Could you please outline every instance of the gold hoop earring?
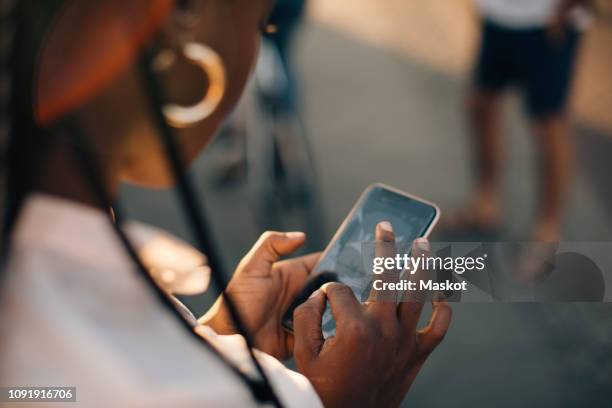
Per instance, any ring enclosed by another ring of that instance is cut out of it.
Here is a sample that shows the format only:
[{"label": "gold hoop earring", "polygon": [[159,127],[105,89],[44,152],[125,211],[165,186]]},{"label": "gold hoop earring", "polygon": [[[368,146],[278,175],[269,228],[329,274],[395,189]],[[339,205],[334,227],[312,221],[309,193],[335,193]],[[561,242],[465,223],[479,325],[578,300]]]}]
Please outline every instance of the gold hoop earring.
[{"label": "gold hoop earring", "polygon": [[188,42],[182,46],[182,51],[185,57],[195,65],[201,68],[203,72],[208,78],[209,83],[208,88],[202,99],[198,102],[189,106],[183,106],[175,104],[167,104],[162,107],[162,112],[169,125],[174,127],[181,128],[193,126],[211,115],[218,107],[224,95],[226,86],[225,68],[221,58],[213,49],[203,44],[195,42]]}]

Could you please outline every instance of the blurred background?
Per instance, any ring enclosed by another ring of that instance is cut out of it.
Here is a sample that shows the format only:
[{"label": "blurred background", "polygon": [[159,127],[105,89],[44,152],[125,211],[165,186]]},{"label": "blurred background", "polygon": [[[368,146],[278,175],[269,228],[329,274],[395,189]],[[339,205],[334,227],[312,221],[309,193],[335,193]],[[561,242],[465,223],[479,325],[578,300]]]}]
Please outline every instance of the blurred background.
[{"label": "blurred background", "polygon": [[[473,155],[463,104],[479,42],[479,19],[471,0],[438,1],[424,0],[311,0],[306,3],[293,1],[276,16],[280,38],[265,40],[254,80],[234,116],[192,168],[226,270],[230,273],[264,229],[300,229],[309,232],[309,251],[323,249],[366,185],[380,181],[438,203],[443,212],[451,211],[465,199],[472,185]],[[454,320],[445,342],[435,351],[407,397],[406,406],[571,406],[612,406],[612,309],[606,304],[458,304],[454,306]],[[612,184],[609,180],[612,168],[612,1],[599,0],[594,22],[585,33],[577,57],[571,105],[577,171],[563,218],[562,235],[566,241],[609,241],[612,237]],[[517,93],[510,93],[503,106],[503,240],[527,240],[533,220],[536,195],[534,139]],[[131,216],[191,239],[172,191],[154,191],[125,186],[121,196]],[[185,299],[196,314],[200,314],[211,302],[211,294]]]}]

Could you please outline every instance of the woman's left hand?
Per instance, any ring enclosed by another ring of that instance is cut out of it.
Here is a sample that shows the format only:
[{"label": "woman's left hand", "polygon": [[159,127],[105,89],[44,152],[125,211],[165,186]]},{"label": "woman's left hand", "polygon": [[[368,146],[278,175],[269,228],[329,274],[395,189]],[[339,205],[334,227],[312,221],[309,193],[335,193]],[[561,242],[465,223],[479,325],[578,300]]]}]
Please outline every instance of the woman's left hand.
[{"label": "woman's left hand", "polygon": [[[309,275],[321,254],[317,253],[291,259],[279,261],[280,257],[292,253],[302,246],[306,236],[300,232],[291,232],[285,233],[268,231],[263,234],[246,256],[242,259],[229,283],[226,291],[234,302],[242,320],[253,337],[257,348],[280,359],[285,359],[291,355],[293,348],[293,335],[285,331],[281,325],[282,316],[304,285]],[[209,312],[199,319],[199,323],[211,326],[218,334],[235,334],[236,330],[228,313],[224,298],[220,296]]]}]

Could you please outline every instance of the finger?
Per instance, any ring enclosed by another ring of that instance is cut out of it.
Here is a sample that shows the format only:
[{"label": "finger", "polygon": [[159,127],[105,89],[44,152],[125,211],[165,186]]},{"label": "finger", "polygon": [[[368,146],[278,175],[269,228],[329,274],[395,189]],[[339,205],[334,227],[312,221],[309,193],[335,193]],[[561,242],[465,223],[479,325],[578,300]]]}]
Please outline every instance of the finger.
[{"label": "finger", "polygon": [[[375,237],[376,241],[380,242],[395,243],[395,235],[391,223],[387,221],[382,221],[376,225],[375,233]],[[393,251],[388,251],[386,246],[376,246],[376,256],[393,256],[395,255]]]},{"label": "finger", "polygon": [[[280,275],[281,282],[283,283],[283,292],[282,310],[286,310],[289,305],[304,288],[313,269],[320,258],[321,254],[320,252],[277,262],[273,266],[273,273]],[[313,289],[319,288],[320,284]]]},{"label": "finger", "polygon": [[321,252],[314,253],[277,262],[274,264],[274,268],[278,268],[278,270],[286,270],[293,274],[298,273],[300,274],[305,273],[305,276],[309,275],[315,267],[321,256]]},{"label": "finger", "polygon": [[322,252],[321,251],[306,255],[298,258],[302,261],[303,266],[305,267],[308,272],[308,274],[310,274],[320,259],[322,254]]},{"label": "finger", "polygon": [[[427,277],[428,272],[421,264],[416,270],[409,270],[406,275],[408,280],[412,285],[411,290],[406,290],[402,293],[402,297],[398,309],[398,314],[403,333],[410,335],[415,331],[421,314],[424,303],[427,297],[426,291],[420,289],[420,282],[424,281]],[[422,262],[429,256],[430,250],[429,241],[425,238],[418,238],[413,242],[411,256],[414,260]]]},{"label": "finger", "polygon": [[282,232],[268,231],[263,233],[245,258],[246,266],[250,269],[256,267],[261,267],[268,268],[282,256],[292,253],[304,244],[306,236],[303,232]]},{"label": "finger", "polygon": [[[393,231],[392,226],[389,222],[384,221],[377,224],[375,232],[375,256],[383,259],[394,258],[397,252],[395,241],[395,235]],[[367,310],[371,313],[396,316],[396,301],[397,299],[395,290],[377,290],[372,286],[368,300]],[[385,268],[382,274],[374,276],[374,280],[380,279],[384,285],[386,283],[398,282],[400,271],[396,269],[395,265],[391,268]]]},{"label": "finger", "polygon": [[422,357],[426,357],[440,344],[447,332],[452,318],[452,310],[448,303],[443,301],[439,302],[434,302],[433,305],[432,317],[428,325],[424,328],[418,331],[417,335],[419,352]]},{"label": "finger", "polygon": [[286,333],[286,341],[285,339],[286,349],[289,354],[286,356],[282,356],[283,359],[290,358],[293,353],[295,342],[294,334],[292,333]]},{"label": "finger", "polygon": [[352,291],[349,287],[340,283],[333,282],[324,284],[321,288],[321,291],[326,295],[330,305],[332,314],[336,322],[339,335],[342,332],[343,328],[351,324],[351,322],[360,321],[363,315],[362,307]]},{"label": "finger", "polygon": [[306,301],[296,308],[293,314],[294,340],[294,353],[296,361],[299,365],[303,362],[311,361],[317,357],[324,342],[321,326],[326,303],[324,293],[319,289],[312,294]]}]

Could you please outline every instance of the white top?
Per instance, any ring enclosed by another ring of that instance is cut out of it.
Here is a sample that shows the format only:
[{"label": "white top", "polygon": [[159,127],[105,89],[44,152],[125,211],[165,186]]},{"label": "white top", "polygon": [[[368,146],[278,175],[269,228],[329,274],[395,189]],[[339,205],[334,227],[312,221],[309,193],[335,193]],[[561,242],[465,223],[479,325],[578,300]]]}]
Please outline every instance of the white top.
[{"label": "white top", "polygon": [[[16,229],[11,258],[6,273],[0,305],[0,386],[77,386],[77,407],[244,407],[257,405],[244,383],[210,352],[187,335],[171,313],[161,306],[154,295],[138,275],[115,236],[105,215],[94,209],[61,199],[38,195],[28,200]],[[287,407],[320,407],[321,403],[308,380],[265,353],[256,351],[257,357],[268,374],[279,398]],[[172,256],[164,252],[162,242],[193,261],[202,263],[205,258],[191,247],[151,227],[131,222],[127,229],[142,252],[149,248],[147,263],[157,262],[168,287],[172,287]],[[253,372],[242,335],[222,336],[203,326],[199,332],[245,372]],[[206,287],[208,269],[204,267],[195,273],[195,286]],[[188,269],[183,257],[176,257],[178,272]],[[36,403],[37,407],[56,407],[57,403]],[[178,278],[179,287],[190,287]]]},{"label": "white top", "polygon": [[[510,28],[534,28],[547,26],[553,19],[563,0],[475,0],[476,5],[480,13],[486,18],[500,25]],[[571,19],[575,26],[579,28],[584,28],[588,23],[590,18],[584,8],[577,7],[571,11]]]}]

